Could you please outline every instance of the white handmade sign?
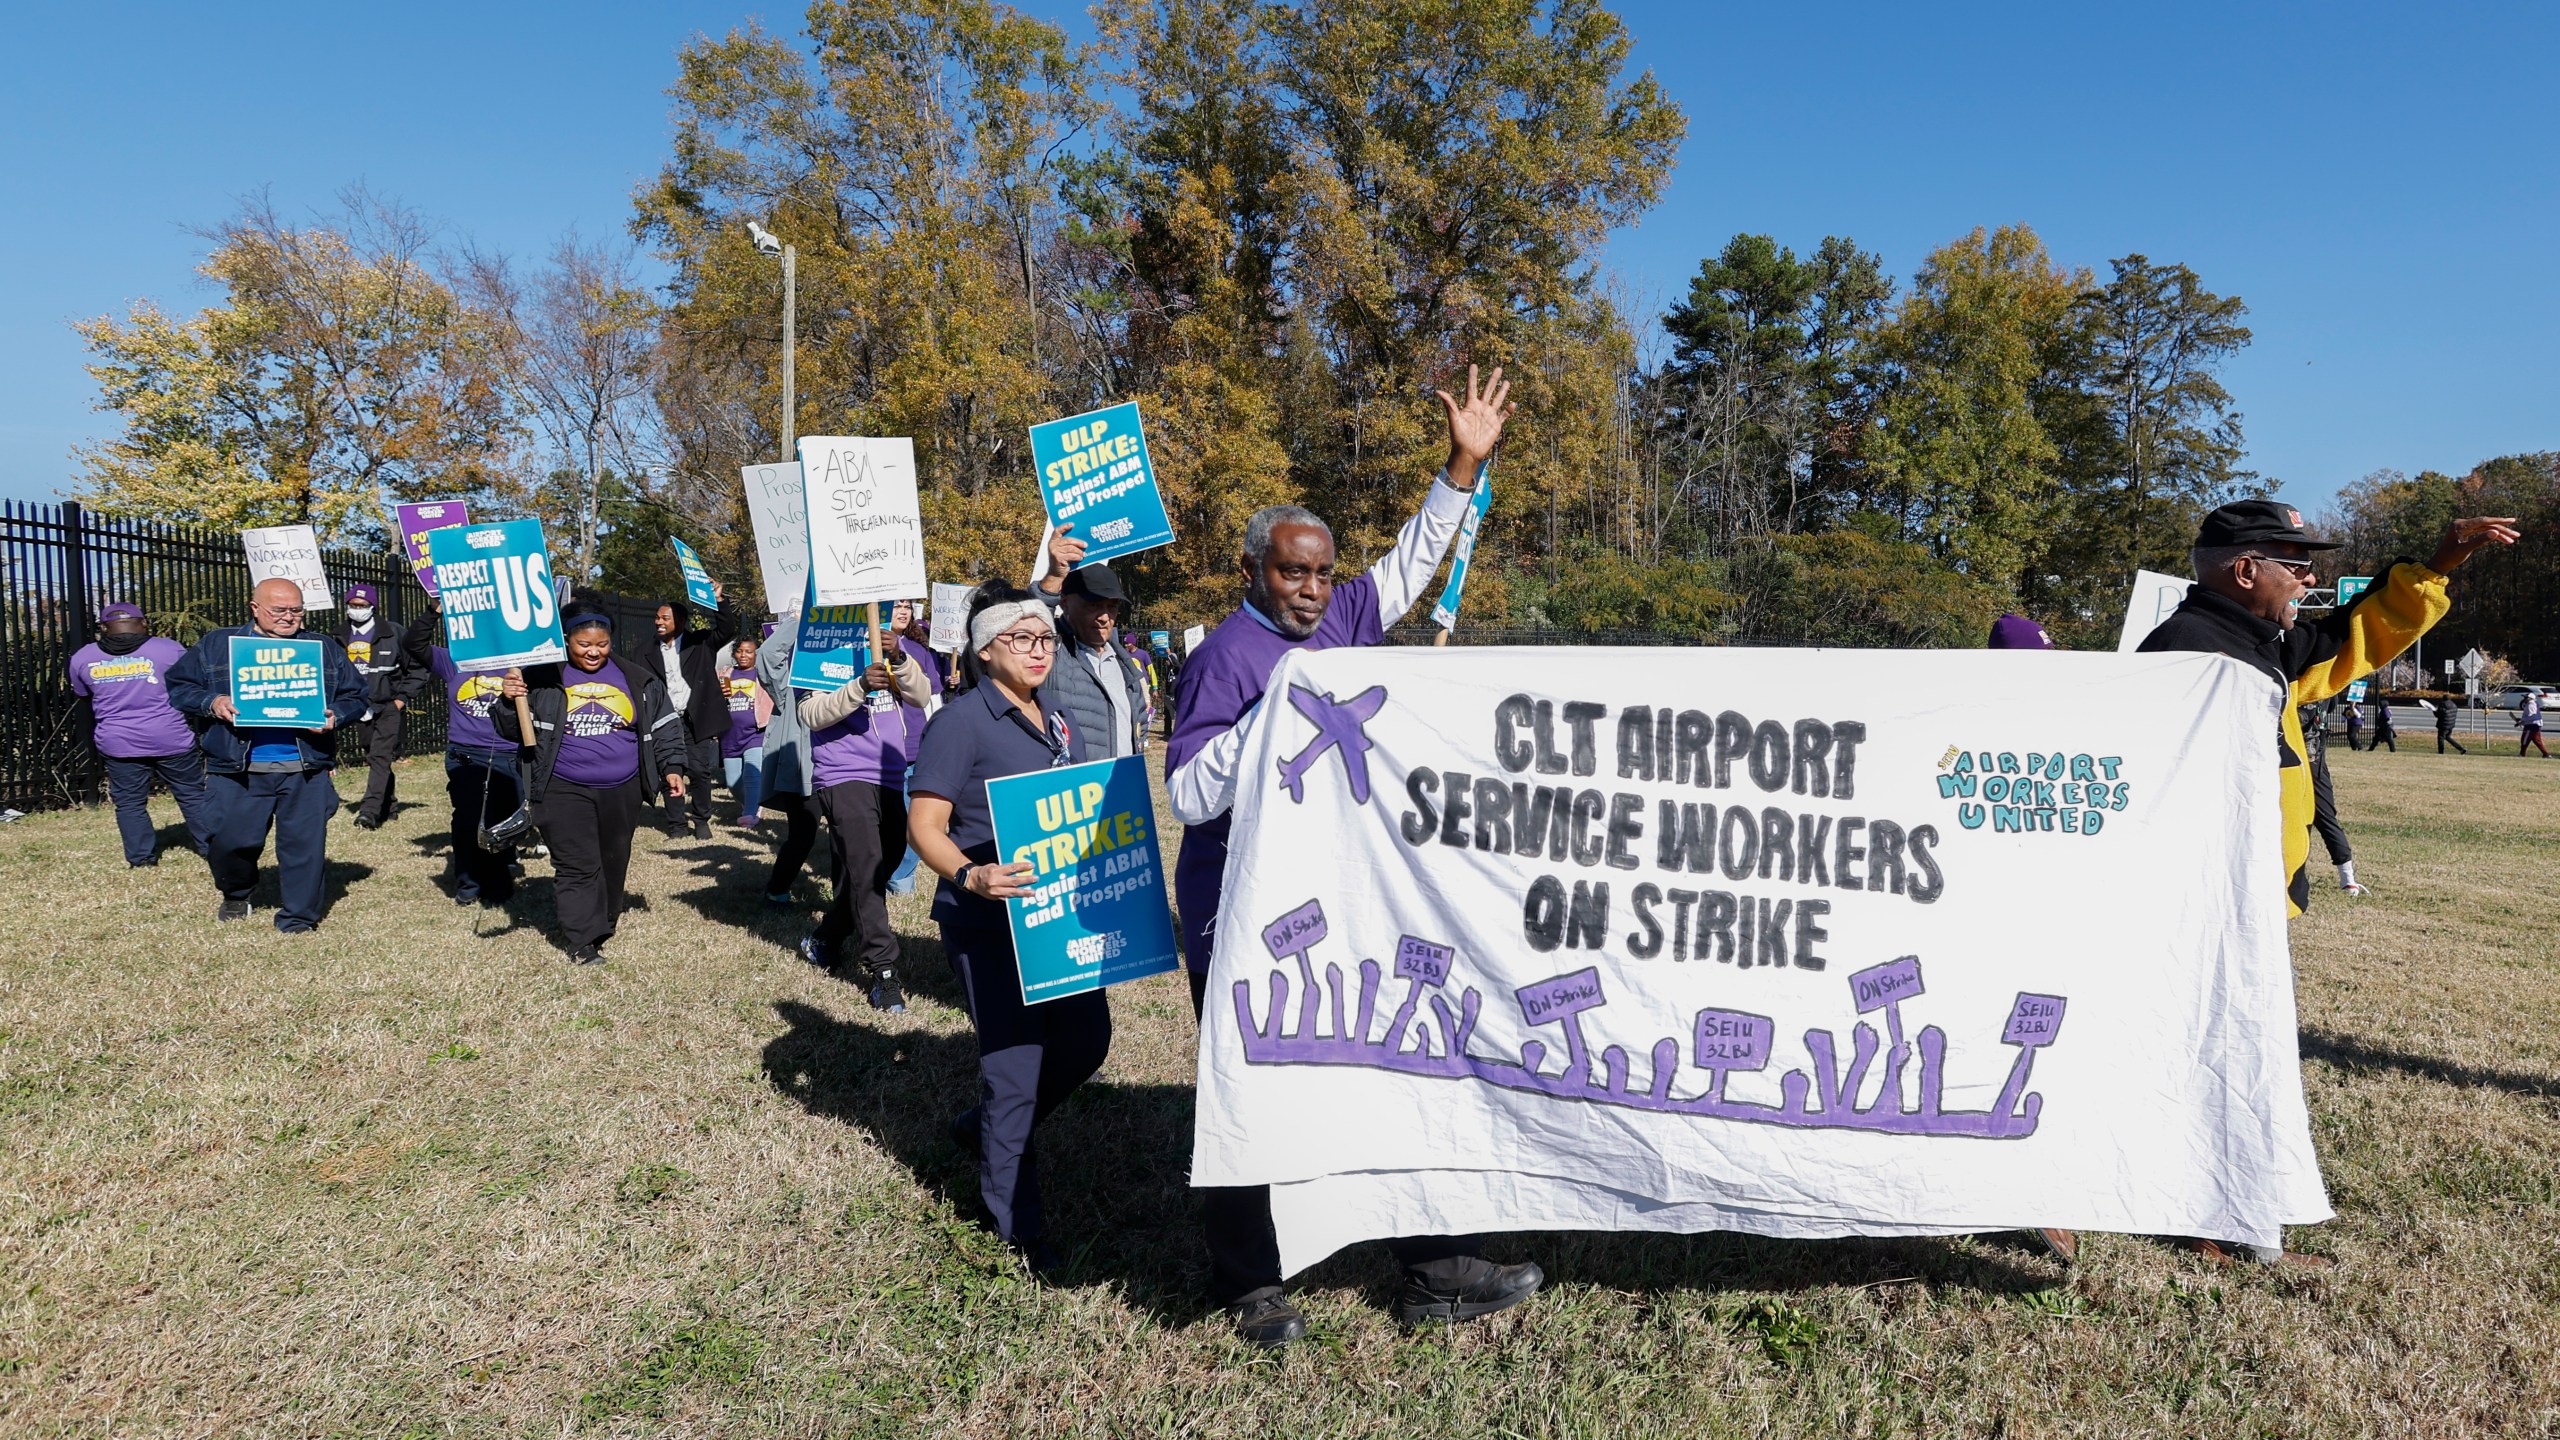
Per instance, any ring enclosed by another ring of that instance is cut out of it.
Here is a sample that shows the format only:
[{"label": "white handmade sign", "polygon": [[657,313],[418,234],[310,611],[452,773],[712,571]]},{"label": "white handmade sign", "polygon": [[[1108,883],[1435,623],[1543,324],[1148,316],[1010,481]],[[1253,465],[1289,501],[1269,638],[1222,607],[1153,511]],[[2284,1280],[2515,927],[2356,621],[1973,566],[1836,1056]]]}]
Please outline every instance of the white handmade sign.
[{"label": "white handmade sign", "polygon": [[1503,650],[1292,652],[1247,727],[1201,1044],[1193,1183],[1270,1185],[1285,1267],[1293,1271],[1358,1238],[1539,1228],[1730,1229],[1775,1235],[1914,1234],[2051,1226],[2273,1242],[2281,1225],[2327,1218],[2301,1091],[2285,921],[2277,773],[2268,756],[2280,692],[2244,665],[2216,656],[1746,650]]},{"label": "white handmade sign", "polygon": [[335,607],[323,568],[319,545],[312,525],[290,525],[245,529],[242,534],[252,587],[269,578],[293,579],[303,592],[303,603],[307,612],[324,611]]},{"label": "white handmade sign", "polygon": [[741,466],[742,483],[757,547],[767,612],[778,616],[796,611],[802,602],[809,568],[808,517],[799,462]]},{"label": "white handmade sign", "polygon": [[2181,604],[2193,582],[2180,577],[2144,570],[2137,570],[2129,597],[2127,612],[2121,628],[2117,649],[2119,653],[2134,653],[2144,639]]},{"label": "white handmade sign", "polygon": [[811,572],[818,606],[838,606],[925,596],[927,588],[911,439],[905,438],[803,437],[800,442]]}]

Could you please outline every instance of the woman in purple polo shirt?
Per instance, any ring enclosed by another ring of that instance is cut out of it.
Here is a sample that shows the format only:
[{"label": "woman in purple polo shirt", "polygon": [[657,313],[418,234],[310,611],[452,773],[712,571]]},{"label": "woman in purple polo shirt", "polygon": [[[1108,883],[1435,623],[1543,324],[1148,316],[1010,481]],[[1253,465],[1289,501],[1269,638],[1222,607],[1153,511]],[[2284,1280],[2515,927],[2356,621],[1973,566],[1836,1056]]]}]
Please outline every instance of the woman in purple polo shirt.
[{"label": "woman in purple polo shirt", "polygon": [[[611,617],[589,609],[563,617],[569,663],[508,671],[501,691],[506,700],[526,699],[535,735],[527,790],[554,858],[556,907],[564,946],[574,964],[599,964],[622,907],[632,839],[643,800],[656,798],[662,777],[667,795],[684,799],[682,719],[655,673],[636,665],[628,672],[613,660]],[[501,736],[522,745],[524,738],[518,707],[508,702],[492,713]]]},{"label": "woman in purple polo shirt", "polygon": [[148,796],[154,776],[166,783],[177,801],[196,852],[204,855],[215,824],[195,734],[184,715],[171,704],[164,683],[168,670],[187,652],[177,641],[152,635],[141,608],[121,601],[102,608],[98,638],[75,653],[68,662],[72,692],[89,701],[94,721],[93,741],[105,766],[123,848],[129,867],[149,867],[158,864],[157,832],[148,813]]}]

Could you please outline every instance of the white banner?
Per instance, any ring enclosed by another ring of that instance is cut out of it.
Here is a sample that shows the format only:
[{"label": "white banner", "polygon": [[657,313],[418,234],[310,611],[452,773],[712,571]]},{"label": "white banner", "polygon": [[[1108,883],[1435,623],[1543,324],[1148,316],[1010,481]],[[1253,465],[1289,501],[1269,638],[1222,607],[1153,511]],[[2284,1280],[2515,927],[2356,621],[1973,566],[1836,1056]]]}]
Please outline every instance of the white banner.
[{"label": "white banner", "polygon": [[968,600],[975,587],[970,585],[934,583],[930,590],[929,620],[930,648],[946,654],[957,655],[965,643]]},{"label": "white banner", "polygon": [[924,597],[927,591],[912,442],[909,438],[803,437],[799,441],[804,483],[811,577],[816,589],[816,604],[831,606]]},{"label": "white banner", "polygon": [[1397,649],[1291,652],[1247,730],[1201,1045],[1194,1184],[1271,1184],[1285,1267],[1293,1272],[1357,1238],[1512,1229],[1732,1229],[1784,1236],[1939,1233],[2046,1226],[2274,1242],[2281,1226],[2328,1217],[2302,1099],[2281,877],[2275,687],[2236,661],[2190,654],[1657,650]]},{"label": "white banner", "polygon": [[306,612],[326,611],[335,606],[322,565],[320,550],[313,527],[307,524],[246,529],[241,533],[252,586],[270,578],[292,578],[300,587]]},{"label": "white banner", "polygon": [[800,610],[809,570],[808,517],[799,462],[741,466],[742,483],[756,541],[768,613],[778,616]]},{"label": "white banner", "polygon": [[2133,653],[2145,638],[2181,604],[2193,582],[2179,577],[2146,570],[2136,571],[2117,648],[2119,653]]}]

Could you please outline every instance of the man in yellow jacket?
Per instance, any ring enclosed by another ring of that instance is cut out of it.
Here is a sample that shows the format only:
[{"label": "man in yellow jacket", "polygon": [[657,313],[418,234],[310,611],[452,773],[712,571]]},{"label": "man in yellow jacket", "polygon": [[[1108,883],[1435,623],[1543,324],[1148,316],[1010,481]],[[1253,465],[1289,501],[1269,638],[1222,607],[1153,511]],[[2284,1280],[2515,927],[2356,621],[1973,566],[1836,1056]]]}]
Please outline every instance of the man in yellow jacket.
[{"label": "man in yellow jacket", "polygon": [[[2354,602],[2309,625],[2294,624],[2302,599],[2316,581],[2314,553],[2337,548],[2305,531],[2299,511],[2278,501],[2252,499],[2223,506],[2205,516],[2191,555],[2197,580],[2178,608],[2141,643],[2140,650],[2220,653],[2250,664],[2288,692],[2278,719],[2284,874],[2291,914],[2300,914],[2309,902],[2308,860],[2316,799],[2297,707],[2326,700],[2397,656],[2448,612],[2447,577],[2477,550],[2517,539],[2513,517],[2474,517],[2453,521],[2434,556],[2424,565],[2403,559]],[[2207,1240],[2196,1245],[2216,1258],[2326,1264],[2315,1257],[2286,1254],[2278,1249]]]}]

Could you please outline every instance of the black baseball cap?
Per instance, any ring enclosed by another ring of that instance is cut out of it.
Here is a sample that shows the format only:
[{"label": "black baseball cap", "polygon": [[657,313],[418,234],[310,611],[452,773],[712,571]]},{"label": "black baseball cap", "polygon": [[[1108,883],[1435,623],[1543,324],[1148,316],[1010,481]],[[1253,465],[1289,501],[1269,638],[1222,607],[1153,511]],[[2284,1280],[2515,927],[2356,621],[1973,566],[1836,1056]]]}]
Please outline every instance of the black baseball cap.
[{"label": "black baseball cap", "polygon": [[1104,565],[1098,563],[1080,567],[1070,572],[1063,583],[1062,594],[1127,605],[1128,598],[1117,576]]},{"label": "black baseball cap", "polygon": [[2340,549],[2340,543],[2319,540],[2304,528],[2300,510],[2278,501],[2261,499],[2232,502],[2217,508],[2204,517],[2194,544],[2200,549],[2270,543],[2291,543],[2313,551]]}]

